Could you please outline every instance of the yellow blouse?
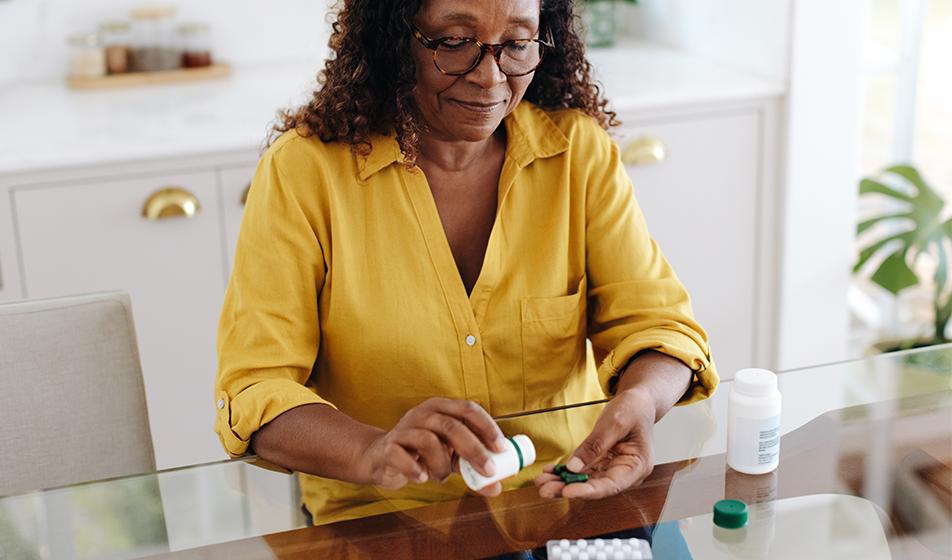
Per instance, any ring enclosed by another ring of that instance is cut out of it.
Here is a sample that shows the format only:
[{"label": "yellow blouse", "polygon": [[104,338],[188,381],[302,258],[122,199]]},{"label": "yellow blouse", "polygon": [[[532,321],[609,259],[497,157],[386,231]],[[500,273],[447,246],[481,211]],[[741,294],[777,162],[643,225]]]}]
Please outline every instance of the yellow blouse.
[{"label": "yellow blouse", "polygon": [[[705,331],[693,320],[689,297],[647,230],[615,143],[593,119],[575,110],[545,111],[524,101],[506,118],[507,148],[499,183],[498,209],[477,283],[467,297],[425,176],[417,169],[407,170],[394,137],[376,136],[369,157],[354,156],[348,145],[285,132],[262,156],[250,190],[218,332],[219,369],[215,385],[216,431],[231,456],[247,454],[252,433],[285,411],[309,403],[327,403],[361,422],[388,429],[410,408],[433,396],[474,400],[494,416],[603,398],[615,377],[637,352],[651,348],[682,360],[696,373],[683,404],[708,397],[718,384]],[[457,475],[444,485],[432,482],[391,492],[302,474],[303,501],[318,524],[461,496],[466,489]],[[510,487],[527,483],[543,465],[565,456],[588,434],[592,419],[576,412],[553,424],[551,413],[505,423],[508,430],[529,435],[537,445],[537,464],[508,482]]]}]

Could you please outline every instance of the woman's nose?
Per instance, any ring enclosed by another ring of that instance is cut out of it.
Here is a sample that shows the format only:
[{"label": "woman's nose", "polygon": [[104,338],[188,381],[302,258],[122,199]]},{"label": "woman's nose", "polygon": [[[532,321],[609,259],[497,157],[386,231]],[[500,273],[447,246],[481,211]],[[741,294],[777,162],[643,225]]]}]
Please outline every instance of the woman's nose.
[{"label": "woman's nose", "polygon": [[492,50],[487,50],[480,61],[474,69],[466,75],[468,81],[479,85],[485,89],[489,89],[501,83],[506,81],[507,77],[500,69]]}]

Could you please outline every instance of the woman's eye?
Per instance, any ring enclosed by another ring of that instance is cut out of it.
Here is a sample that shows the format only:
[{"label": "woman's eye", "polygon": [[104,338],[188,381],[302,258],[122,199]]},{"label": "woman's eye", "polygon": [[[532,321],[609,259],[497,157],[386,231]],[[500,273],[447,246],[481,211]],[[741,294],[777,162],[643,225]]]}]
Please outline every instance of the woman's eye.
[{"label": "woman's eye", "polygon": [[441,46],[447,48],[452,49],[461,47],[465,45],[467,41],[459,39],[448,39],[441,43]]}]

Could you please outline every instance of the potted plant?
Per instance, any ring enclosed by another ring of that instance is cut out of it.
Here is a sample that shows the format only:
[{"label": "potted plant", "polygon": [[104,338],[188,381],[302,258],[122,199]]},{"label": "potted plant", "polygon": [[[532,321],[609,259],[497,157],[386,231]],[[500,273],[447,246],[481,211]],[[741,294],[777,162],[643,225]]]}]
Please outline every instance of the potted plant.
[{"label": "potted plant", "polygon": [[877,255],[884,256],[870,276],[871,281],[894,295],[914,286],[927,283],[927,278],[920,277],[922,268],[915,266],[917,259],[929,259],[934,266],[932,275],[934,319],[930,335],[921,339],[877,346],[883,351],[926,346],[949,341],[948,328],[952,311],[952,285],[949,281],[949,262],[952,257],[952,205],[947,204],[941,195],[928,185],[919,172],[910,165],[898,165],[887,168],[876,178],[864,178],[860,184],[860,196],[878,195],[893,201],[898,208],[863,221],[858,225],[857,234],[861,235],[877,225],[883,233],[872,237],[862,248],[853,270],[859,274]]},{"label": "potted plant", "polygon": [[583,25],[583,30],[586,44],[591,47],[608,47],[614,44],[616,36],[616,24],[617,18],[615,6],[619,2],[626,2],[630,4],[637,4],[638,0],[582,0],[577,4],[580,6]]}]

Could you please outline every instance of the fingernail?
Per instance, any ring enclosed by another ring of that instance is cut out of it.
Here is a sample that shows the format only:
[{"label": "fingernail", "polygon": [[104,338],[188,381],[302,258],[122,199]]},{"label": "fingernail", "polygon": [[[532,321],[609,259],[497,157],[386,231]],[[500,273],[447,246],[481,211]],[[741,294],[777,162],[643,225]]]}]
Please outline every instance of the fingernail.
[{"label": "fingernail", "polygon": [[499,437],[495,442],[496,451],[499,452],[504,452],[506,449],[507,444],[507,440],[503,437]]},{"label": "fingernail", "polygon": [[428,479],[428,475],[426,471],[422,472],[418,475],[417,480],[420,483],[425,483]]},{"label": "fingernail", "polygon": [[566,468],[571,471],[577,473],[581,471],[585,466],[582,460],[577,457],[573,456],[566,464]]},{"label": "fingernail", "polygon": [[492,458],[489,458],[484,464],[484,470],[489,477],[495,476],[496,472],[496,465]]}]

